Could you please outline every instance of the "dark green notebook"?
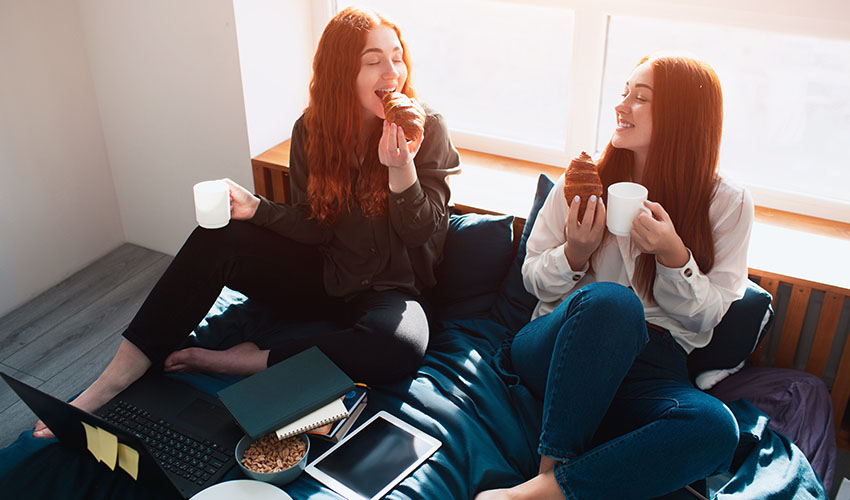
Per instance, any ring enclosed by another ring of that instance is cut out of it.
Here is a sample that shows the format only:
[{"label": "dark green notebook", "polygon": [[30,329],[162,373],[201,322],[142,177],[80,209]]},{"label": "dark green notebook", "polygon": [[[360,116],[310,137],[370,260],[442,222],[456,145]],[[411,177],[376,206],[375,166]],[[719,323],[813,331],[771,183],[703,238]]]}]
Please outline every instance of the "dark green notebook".
[{"label": "dark green notebook", "polygon": [[256,439],[289,423],[339,398],[354,387],[352,380],[316,347],[311,347],[260,372],[239,381],[219,391],[218,395],[238,423],[247,434]]}]

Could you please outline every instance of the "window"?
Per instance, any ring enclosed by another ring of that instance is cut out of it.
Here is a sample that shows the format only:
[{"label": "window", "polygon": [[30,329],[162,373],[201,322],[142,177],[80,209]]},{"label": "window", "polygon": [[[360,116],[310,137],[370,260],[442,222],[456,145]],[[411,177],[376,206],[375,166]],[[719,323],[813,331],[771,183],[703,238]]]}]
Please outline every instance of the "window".
[{"label": "window", "polygon": [[844,145],[850,128],[850,42],[822,39],[713,25],[619,16],[610,18],[597,143],[599,150],[606,145],[614,128],[615,115],[612,110],[619,100],[625,78],[639,58],[654,50],[671,48],[690,51],[711,64],[720,78],[724,97],[724,130],[721,149],[720,167],[722,174],[760,191],[772,191],[774,198],[819,198],[845,204],[850,215],[850,171]]},{"label": "window", "polygon": [[[709,3],[699,0],[656,1],[640,0],[613,0],[597,3],[574,0],[433,0],[414,2],[363,0],[355,4],[377,10],[398,23],[411,47],[416,88],[422,97],[445,115],[458,147],[562,166],[581,150],[601,150],[614,130],[614,108],[626,77],[640,57],[658,50],[687,50],[706,60],[717,70],[724,92],[724,131],[720,162],[722,174],[749,187],[756,204],[850,223],[850,169],[842,145],[850,133],[850,2],[801,3],[794,0],[720,0]],[[328,2],[339,9],[356,2],[339,0]]]},{"label": "window", "polygon": [[573,12],[563,8],[481,0],[435,0],[427,2],[402,2],[390,0],[368,0],[355,2],[338,1],[339,9],[351,4],[376,10],[398,24],[409,46],[413,63],[413,82],[422,99],[445,115],[453,132],[461,133],[478,145],[491,146],[500,141],[532,149],[564,150],[567,133],[569,78],[571,69]]}]

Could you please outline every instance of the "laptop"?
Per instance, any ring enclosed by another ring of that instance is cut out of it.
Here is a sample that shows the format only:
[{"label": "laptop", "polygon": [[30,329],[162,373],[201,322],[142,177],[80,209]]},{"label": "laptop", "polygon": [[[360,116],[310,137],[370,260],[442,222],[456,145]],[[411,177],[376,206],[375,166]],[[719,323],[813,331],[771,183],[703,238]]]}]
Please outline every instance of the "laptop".
[{"label": "laptop", "polygon": [[[86,433],[98,429],[116,436],[118,443],[138,452],[138,464],[136,480],[152,486],[159,493],[170,498],[187,498],[216,483],[235,463],[234,450],[243,433],[227,410],[218,399],[194,387],[154,371],[149,372],[116,396],[93,414],[83,411],[1,372],[0,375],[12,389],[51,430],[63,444],[88,453],[90,443]],[[117,474],[122,468],[116,465],[114,469]]]}]

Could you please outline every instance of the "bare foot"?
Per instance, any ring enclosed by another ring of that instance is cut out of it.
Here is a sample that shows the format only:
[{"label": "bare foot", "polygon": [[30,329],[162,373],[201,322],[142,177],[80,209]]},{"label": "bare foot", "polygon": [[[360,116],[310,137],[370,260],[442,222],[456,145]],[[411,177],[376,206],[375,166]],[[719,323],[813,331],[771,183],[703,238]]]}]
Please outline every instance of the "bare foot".
[{"label": "bare foot", "polygon": [[510,494],[511,489],[495,489],[493,490],[488,490],[481,492],[474,497],[474,500],[508,500],[513,498]]},{"label": "bare foot", "polygon": [[224,350],[215,350],[193,347],[173,352],[167,357],[164,363],[164,371],[171,372],[178,371],[207,372],[236,375],[251,375],[267,368],[269,350],[260,350],[256,344],[249,342],[245,342]]},{"label": "bare foot", "polygon": [[541,454],[541,460],[539,470],[539,475],[553,470],[558,461],[551,457],[546,456]]},{"label": "bare foot", "polygon": [[[115,396],[144,374],[151,365],[150,361],[143,352],[125,338],[110,362],[98,378],[75,399],[69,404],[88,412],[93,412]],[[34,428],[33,437],[50,439],[56,436],[40,419]]]},{"label": "bare foot", "polygon": [[474,500],[520,500],[524,499],[545,500],[564,500],[565,497],[558,484],[552,471],[537,475],[537,476],[523,483],[508,489],[499,489],[483,491],[476,496]]},{"label": "bare foot", "polygon": [[32,436],[36,438],[51,439],[55,437],[52,431],[40,420],[38,420],[35,426],[33,431]]}]

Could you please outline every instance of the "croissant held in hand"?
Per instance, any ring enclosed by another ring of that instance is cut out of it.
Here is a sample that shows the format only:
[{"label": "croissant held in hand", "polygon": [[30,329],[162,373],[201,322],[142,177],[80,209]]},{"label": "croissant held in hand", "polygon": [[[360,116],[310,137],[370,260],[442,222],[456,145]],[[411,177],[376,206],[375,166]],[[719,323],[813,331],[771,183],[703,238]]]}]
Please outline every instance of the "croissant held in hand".
[{"label": "croissant held in hand", "polygon": [[386,120],[399,126],[403,129],[406,139],[412,141],[416,140],[423,134],[426,115],[424,110],[418,102],[399,92],[383,93],[382,99]]},{"label": "croissant held in hand", "polygon": [[588,201],[591,195],[601,196],[603,192],[603,187],[596,166],[591,157],[582,151],[580,155],[574,158],[566,169],[565,174],[564,194],[569,205],[577,194],[580,198],[580,203],[578,215],[578,220],[581,221],[584,216]]}]

